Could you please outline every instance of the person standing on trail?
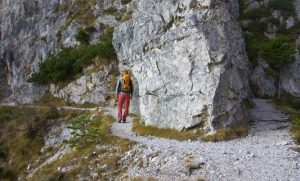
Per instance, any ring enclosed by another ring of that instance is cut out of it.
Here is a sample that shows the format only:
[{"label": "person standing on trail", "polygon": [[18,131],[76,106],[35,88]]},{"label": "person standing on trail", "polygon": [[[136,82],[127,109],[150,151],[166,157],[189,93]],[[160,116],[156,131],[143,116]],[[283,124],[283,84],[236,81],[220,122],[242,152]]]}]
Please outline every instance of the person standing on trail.
[{"label": "person standing on trail", "polygon": [[[128,70],[123,70],[121,77],[120,75],[117,81],[116,92],[116,93],[118,100],[118,121],[120,124],[122,120],[123,123],[126,123],[126,119],[128,115],[129,111],[130,100],[132,99],[133,91],[133,85],[130,74]],[[123,116],[122,113],[123,104],[125,104],[125,108]]]}]

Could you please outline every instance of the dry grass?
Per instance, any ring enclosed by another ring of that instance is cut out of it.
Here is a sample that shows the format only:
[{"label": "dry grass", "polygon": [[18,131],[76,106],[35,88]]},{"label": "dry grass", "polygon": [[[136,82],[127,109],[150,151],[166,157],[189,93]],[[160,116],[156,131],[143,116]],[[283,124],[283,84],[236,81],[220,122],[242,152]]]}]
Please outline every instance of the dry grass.
[{"label": "dry grass", "polygon": [[132,181],[157,181],[157,179],[153,177],[148,177],[140,176],[136,176],[138,177],[134,177],[129,180]]},{"label": "dry grass", "polygon": [[123,22],[130,20],[132,17],[133,12],[129,10],[127,10],[124,14],[121,20]]},{"label": "dry grass", "polygon": [[248,124],[240,124],[242,125],[238,125],[227,128],[223,128],[217,131],[215,134],[206,136],[202,138],[203,141],[207,141],[216,142],[229,140],[239,138],[247,135],[248,134],[249,126]]},{"label": "dry grass", "polygon": [[62,99],[58,98],[57,98],[53,96],[48,93],[44,96],[40,100],[35,102],[34,104],[37,106],[44,106],[53,107],[68,106],[82,108],[92,108],[97,107],[99,106],[91,103],[77,104],[72,102],[68,102]]},{"label": "dry grass", "polygon": [[68,104],[65,100],[57,98],[53,96],[48,93],[49,94],[44,95],[40,100],[35,102],[34,104],[37,106],[68,106]]},{"label": "dry grass", "polygon": [[[41,180],[53,180],[57,181],[74,180],[78,180],[78,174],[82,177],[89,177],[89,167],[93,167],[97,173],[104,173],[108,174],[104,176],[100,176],[100,180],[106,180],[109,178],[114,178],[122,173],[127,171],[121,168],[118,162],[120,159],[122,154],[127,151],[132,147],[134,143],[128,140],[119,138],[115,136],[111,133],[110,128],[114,120],[111,116],[108,116],[100,113],[95,117],[96,121],[102,121],[98,128],[100,132],[100,146],[106,146],[117,149],[96,149],[97,144],[90,144],[85,147],[78,148],[67,154],[58,160],[50,164],[43,167],[35,173],[31,180],[36,181],[43,179]],[[64,173],[56,171],[58,167],[63,168],[69,168],[70,170]],[[98,164],[107,165],[105,168],[97,167]]]},{"label": "dry grass", "polygon": [[292,122],[292,127],[290,131],[295,136],[293,136],[297,143],[300,144],[300,116],[299,99],[295,98],[288,94],[283,94],[281,98],[281,100],[274,100],[275,103],[277,107],[287,114],[288,114]]},{"label": "dry grass", "polygon": [[300,147],[291,147],[290,149],[299,153],[300,153]]},{"label": "dry grass", "polygon": [[245,123],[227,128],[223,128],[216,132],[215,134],[211,135],[205,136],[205,131],[200,128],[194,128],[189,130],[183,131],[179,131],[171,129],[163,129],[153,126],[146,126],[142,124],[140,118],[136,117],[137,118],[134,118],[133,124],[132,131],[142,136],[152,136],[165,138],[179,140],[179,141],[194,140],[210,141],[215,142],[224,141],[239,138],[247,135],[248,133],[249,125]]},{"label": "dry grass", "polygon": [[78,7],[79,7],[79,11],[78,11],[74,14],[72,16],[68,17],[68,20],[66,24],[66,27],[70,25],[72,21],[76,19],[80,24],[85,24],[83,25],[89,26],[93,25],[96,19],[96,18],[93,14],[93,8],[96,4],[96,0],[88,0],[90,1],[82,0],[77,0],[73,3]]},{"label": "dry grass", "polygon": [[37,108],[24,107],[0,106],[0,122],[1,126],[0,133],[0,145],[5,148],[3,154],[6,159],[1,164],[5,166],[8,170],[13,170],[15,175],[19,177],[23,180],[25,180],[26,172],[27,172],[26,168],[29,163],[34,163],[42,157],[40,150],[44,145],[44,141],[43,139],[52,126],[59,124],[63,119],[60,118],[70,118],[79,114],[73,111],[70,112],[66,111],[59,111],[52,108],[41,107]]},{"label": "dry grass", "polygon": [[171,129],[163,129],[153,126],[146,126],[143,124],[141,122],[140,118],[135,118],[133,122],[133,124],[132,131],[142,136],[148,136],[148,135],[165,138],[171,139],[175,139],[180,141],[189,140],[196,140],[203,136],[204,131],[201,130],[196,128],[192,130],[183,131],[179,131]]}]

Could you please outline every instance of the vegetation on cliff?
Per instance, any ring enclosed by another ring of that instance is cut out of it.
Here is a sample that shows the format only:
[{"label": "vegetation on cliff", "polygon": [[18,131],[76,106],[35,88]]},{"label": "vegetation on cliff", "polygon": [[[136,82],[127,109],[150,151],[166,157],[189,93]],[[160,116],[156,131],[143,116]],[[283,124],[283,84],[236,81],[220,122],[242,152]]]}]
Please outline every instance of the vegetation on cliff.
[{"label": "vegetation on cliff", "polygon": [[116,54],[114,48],[112,44],[112,33],[108,33],[101,36],[98,44],[94,45],[87,44],[87,32],[84,30],[80,30],[75,38],[81,42],[83,42],[83,44],[77,47],[70,48],[66,48],[61,51],[55,55],[51,55],[45,60],[39,64],[39,70],[31,75],[28,81],[34,83],[40,84],[44,84],[57,83],[67,81],[74,79],[76,75],[82,73],[83,68],[92,63],[93,59],[97,57],[97,56],[102,57],[102,61],[112,60],[116,59]]},{"label": "vegetation on cliff", "polygon": [[[260,57],[266,60],[270,66],[272,70],[267,72],[273,72],[272,76],[273,75],[279,74],[279,70],[282,66],[287,65],[295,61],[296,46],[295,43],[297,36],[295,36],[295,32],[298,32],[300,27],[298,26],[299,22],[297,22],[292,28],[287,28],[286,22],[281,22],[277,19],[272,16],[272,12],[277,9],[284,17],[288,17],[295,14],[295,8],[292,1],[278,0],[273,0],[269,2],[266,6],[263,5],[258,8],[253,9],[245,11],[245,0],[240,0],[241,13],[240,18],[241,23],[244,31],[246,42],[246,46],[247,52],[251,62],[256,64]],[[267,36],[267,32],[270,31],[270,27],[274,27],[277,29],[276,34]],[[285,33],[288,31],[290,33]]]},{"label": "vegetation on cliff", "polygon": [[[266,74],[275,78],[279,81],[280,69],[285,66],[295,61],[295,56],[296,52],[299,47],[296,47],[296,40],[299,36],[300,28],[300,22],[296,19],[292,20],[295,22],[289,25],[287,20],[296,17],[294,0],[272,0],[264,5],[260,5],[260,7],[246,10],[246,0],[240,0],[240,21],[244,32],[246,43],[246,47],[249,58],[253,65],[258,65],[258,61],[262,58],[269,64],[269,68],[265,69]],[[282,93],[280,99],[275,99],[275,101],[279,107],[283,109],[290,117],[293,127],[291,131],[294,135],[296,141],[300,144],[300,100],[287,93]]]}]

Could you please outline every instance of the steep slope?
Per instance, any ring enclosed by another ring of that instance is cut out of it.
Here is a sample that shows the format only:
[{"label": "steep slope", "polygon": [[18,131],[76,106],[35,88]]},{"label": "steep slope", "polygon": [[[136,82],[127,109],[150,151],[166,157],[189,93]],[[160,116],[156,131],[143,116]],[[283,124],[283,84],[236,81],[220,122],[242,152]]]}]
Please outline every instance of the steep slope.
[{"label": "steep slope", "polygon": [[190,0],[178,1],[140,0],[132,3],[133,18],[117,27],[114,34],[114,43],[119,60],[121,68],[130,68],[136,80],[139,92],[140,112],[147,125],[155,125],[162,127],[174,128],[179,130],[195,126],[200,124],[209,131],[247,120],[247,111],[244,105],[244,101],[249,95],[248,80],[249,67],[241,30],[237,22],[238,12],[238,1],[222,1],[208,0],[204,1]]}]

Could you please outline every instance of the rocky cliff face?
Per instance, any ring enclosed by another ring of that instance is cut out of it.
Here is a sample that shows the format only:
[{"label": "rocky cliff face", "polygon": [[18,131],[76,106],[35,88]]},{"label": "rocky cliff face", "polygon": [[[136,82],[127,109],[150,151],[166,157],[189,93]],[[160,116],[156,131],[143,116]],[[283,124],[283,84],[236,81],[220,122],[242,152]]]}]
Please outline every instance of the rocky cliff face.
[{"label": "rocky cliff face", "polygon": [[[265,42],[274,40],[280,40],[280,37],[284,37],[292,40],[289,46],[295,46],[295,51],[292,51],[289,55],[285,54],[285,59],[290,58],[287,56],[295,56],[295,61],[291,63],[288,62],[280,66],[277,71],[274,72],[269,64],[270,62],[276,64],[278,60],[269,59],[268,64],[261,55],[257,58],[253,57],[249,59],[254,62],[254,66],[250,80],[251,85],[255,96],[262,97],[273,97],[283,92],[288,93],[296,97],[300,97],[300,89],[299,85],[300,79],[298,74],[300,70],[299,63],[300,65],[299,55],[300,39],[299,34],[300,28],[299,24],[300,18],[300,0],[286,1],[286,2],[275,0],[271,1],[251,0],[244,0],[242,4],[243,6],[242,19],[241,23],[244,27],[246,36],[252,33],[255,37],[258,34],[262,34],[262,39],[265,38]],[[272,52],[274,54],[279,52],[279,56],[283,55],[285,50],[282,48]],[[260,49],[259,41],[255,42],[252,42],[252,46]],[[281,47],[285,46],[284,43],[280,45]],[[250,40],[255,38],[250,36]],[[251,50],[247,52],[251,52]]]},{"label": "rocky cliff face", "polygon": [[[287,66],[282,68],[281,73],[281,77],[280,77],[283,90],[287,92],[296,97],[300,97],[300,73],[299,75],[300,69],[300,54],[299,49],[296,54],[296,61],[293,63]],[[299,48],[300,46],[300,35],[296,43]],[[300,6],[300,3],[299,4]]]},{"label": "rocky cliff face", "polygon": [[[132,1],[110,0],[93,0],[88,2],[81,0],[56,0],[52,1],[40,0],[1,0],[0,9],[0,98],[5,102],[30,103],[40,98],[49,87],[52,95],[73,102],[82,104],[87,102],[97,104],[107,100],[114,88],[112,84],[115,74],[116,65],[112,64],[102,67],[87,69],[83,76],[67,84],[63,87],[55,85],[50,87],[33,85],[25,82],[29,75],[38,68],[38,63],[46,59],[49,54],[59,52],[62,48],[78,46],[75,36],[80,28],[92,26],[94,30],[90,37],[90,43],[96,43],[103,32],[106,26],[114,27],[114,46],[120,62],[119,67],[131,69],[135,84],[135,98],[133,99],[132,110],[141,114],[146,124],[178,129],[179,130],[196,126],[204,127],[207,131],[211,131],[247,120],[247,111],[244,105],[244,100],[248,98],[250,93],[249,82],[255,95],[261,97],[274,97],[278,92],[278,84],[285,91],[295,96],[299,96],[300,92],[299,81],[299,51],[296,56],[297,61],[280,69],[280,83],[278,78],[270,76],[266,70],[270,68],[269,63],[262,59],[257,65],[250,66],[245,48],[243,33],[238,23],[239,9],[239,0],[224,1],[218,0],[193,0],[171,1],[149,0]],[[268,24],[264,35],[270,39],[276,38],[280,26],[285,30],[296,29],[299,16],[299,0],[295,0],[296,13],[288,16],[276,9],[270,13],[274,21]],[[244,13],[268,5],[269,1],[245,1]],[[264,22],[266,18],[260,17],[259,21]],[[278,20],[279,26],[273,26]]]},{"label": "rocky cliff face", "polygon": [[190,0],[176,1],[143,0],[132,2],[133,19],[116,28],[114,36],[114,44],[122,67],[129,67],[133,73],[139,90],[140,112],[144,119],[146,124],[167,128],[183,129],[195,126],[199,124],[211,131],[221,127],[247,120],[245,107],[243,101],[247,98],[249,90],[248,85],[248,62],[241,30],[237,23],[238,11],[238,1],[220,1],[208,0],[204,1]]},{"label": "rocky cliff face", "polygon": [[52,1],[42,0],[38,1],[24,0],[4,0],[0,6],[0,36],[0,47],[1,71],[6,70],[6,76],[0,76],[1,87],[6,90],[5,95],[7,102],[17,101],[18,102],[28,103],[39,98],[39,95],[43,95],[44,88],[36,86],[26,83],[26,78],[31,72],[37,68],[38,62],[46,58],[47,54],[61,48],[57,35],[66,20],[67,13],[59,11],[59,8],[62,3],[66,3],[71,1],[57,1],[59,0]]},{"label": "rocky cliff face", "polygon": [[[5,0],[0,3],[0,87],[0,98],[4,99],[4,102],[26,103],[30,103],[42,97],[47,87],[43,86],[37,86],[26,82],[30,74],[38,69],[38,63],[46,59],[49,54],[54,54],[58,52],[63,48],[76,46],[80,43],[76,41],[75,36],[79,28],[93,26],[94,31],[90,36],[90,43],[96,43],[99,37],[102,33],[106,24],[113,26],[117,24],[115,18],[111,16],[107,16],[103,11],[113,6],[117,7],[121,9],[124,7],[119,0],[115,1],[105,0],[107,1],[93,0],[88,2],[80,0],[38,0],[34,1],[30,0]],[[96,91],[94,88],[91,92]],[[67,96],[60,96],[64,98]]]}]

